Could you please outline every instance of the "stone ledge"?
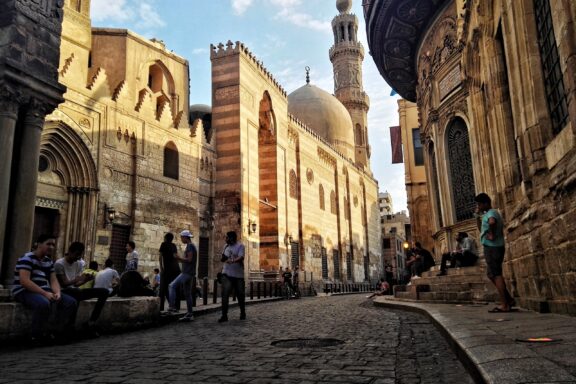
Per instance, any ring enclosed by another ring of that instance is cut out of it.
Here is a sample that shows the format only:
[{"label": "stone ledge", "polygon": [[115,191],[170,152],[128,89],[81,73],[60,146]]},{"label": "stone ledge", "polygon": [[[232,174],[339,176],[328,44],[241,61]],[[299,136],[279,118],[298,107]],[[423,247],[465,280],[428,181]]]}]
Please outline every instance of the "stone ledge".
[{"label": "stone ledge", "polygon": [[[97,324],[104,332],[116,332],[154,325],[158,323],[160,318],[160,306],[158,297],[138,297],[126,298],[112,297],[108,299]],[[31,311],[24,308],[22,304],[15,302],[8,302],[6,303],[0,303],[0,340],[5,340],[25,335],[30,328],[31,318]],[[95,299],[85,301],[81,301],[79,306],[76,324],[77,329],[88,320],[97,300]]]}]

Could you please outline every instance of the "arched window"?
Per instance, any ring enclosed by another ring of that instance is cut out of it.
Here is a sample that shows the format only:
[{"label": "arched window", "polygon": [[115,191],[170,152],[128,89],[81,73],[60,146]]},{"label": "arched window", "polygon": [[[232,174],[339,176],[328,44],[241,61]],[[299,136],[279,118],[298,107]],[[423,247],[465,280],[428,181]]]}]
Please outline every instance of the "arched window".
[{"label": "arched window", "polygon": [[356,145],[359,146],[364,145],[362,128],[360,124],[356,124],[355,133],[355,137]]},{"label": "arched window", "polygon": [[331,212],[332,214],[336,214],[337,213],[336,202],[336,195],[334,191],[331,191],[330,198]]},{"label": "arched window", "polygon": [[323,186],[320,183],[319,188],[319,205],[321,210],[325,210],[325,199]]},{"label": "arched window", "polygon": [[291,198],[298,198],[297,183],[297,178],[296,174],[294,170],[290,170],[289,181],[289,193]]},{"label": "arched window", "polygon": [[475,204],[474,200],[475,194],[475,185],[474,181],[468,131],[466,124],[461,118],[457,117],[450,123],[446,133],[450,177],[456,220],[458,222],[474,217]]},{"label": "arched window", "polygon": [[177,180],[179,179],[179,154],[177,148],[173,142],[168,142],[164,148],[164,171],[163,173],[165,177],[171,178]]}]

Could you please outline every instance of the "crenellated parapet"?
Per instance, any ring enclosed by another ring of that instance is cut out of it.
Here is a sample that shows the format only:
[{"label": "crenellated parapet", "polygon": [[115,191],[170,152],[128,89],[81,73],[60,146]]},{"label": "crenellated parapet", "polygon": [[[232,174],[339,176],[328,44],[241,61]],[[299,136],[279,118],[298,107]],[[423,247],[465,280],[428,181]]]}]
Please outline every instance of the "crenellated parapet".
[{"label": "crenellated parapet", "polygon": [[241,55],[253,64],[261,73],[265,77],[269,80],[284,97],[287,97],[287,93],[277,80],[273,76],[269,70],[264,66],[263,62],[256,57],[248,48],[246,45],[239,41],[233,43],[230,39],[226,44],[220,43],[216,46],[212,44],[210,46],[210,56],[211,60],[218,59],[229,56],[236,55]]}]

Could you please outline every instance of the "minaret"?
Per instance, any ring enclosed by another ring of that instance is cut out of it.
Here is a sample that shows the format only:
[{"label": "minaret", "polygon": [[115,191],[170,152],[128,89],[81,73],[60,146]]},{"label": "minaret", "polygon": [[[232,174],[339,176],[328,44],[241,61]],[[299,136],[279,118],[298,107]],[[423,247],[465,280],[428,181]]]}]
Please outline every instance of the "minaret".
[{"label": "minaret", "polygon": [[340,14],[331,21],[334,35],[334,44],[329,53],[334,72],[334,83],[335,95],[344,105],[351,115],[354,127],[355,149],[355,163],[369,171],[370,147],[368,143],[367,126],[367,113],[369,109],[369,96],[363,91],[362,72],[362,64],[364,57],[364,48],[357,38],[358,24],[358,18],[349,12],[352,6],[352,0],[336,0],[336,6]]}]

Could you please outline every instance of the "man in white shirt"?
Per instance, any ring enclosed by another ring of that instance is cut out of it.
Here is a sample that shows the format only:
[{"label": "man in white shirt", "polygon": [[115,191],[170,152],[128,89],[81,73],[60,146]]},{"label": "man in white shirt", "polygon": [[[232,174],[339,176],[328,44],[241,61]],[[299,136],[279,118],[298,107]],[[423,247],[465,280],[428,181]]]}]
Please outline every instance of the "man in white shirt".
[{"label": "man in white shirt", "polygon": [[245,303],[245,290],[244,267],[245,248],[243,244],[238,241],[236,232],[232,231],[226,233],[226,246],[220,259],[223,264],[222,277],[222,315],[218,322],[227,322],[228,318],[229,296],[233,289],[235,291],[240,309],[240,320],[246,320]]},{"label": "man in white shirt", "polygon": [[109,296],[113,296],[116,293],[119,282],[120,277],[118,273],[113,267],[113,260],[109,258],[104,262],[105,270],[99,271],[95,278],[94,288],[106,288],[109,292]]},{"label": "man in white shirt", "polygon": [[98,299],[88,323],[85,327],[88,332],[92,333],[93,336],[99,336],[95,330],[95,324],[104,306],[109,294],[108,290],[100,288],[92,288],[80,289],[79,287],[95,277],[83,273],[83,266],[79,263],[84,253],[85,247],[83,243],[79,242],[74,242],[70,244],[68,251],[63,258],[57,260],[54,265],[55,274],[62,288],[62,292],[72,297],[78,301],[88,300],[94,298]]},{"label": "man in white shirt", "polygon": [[447,265],[447,261],[451,261],[450,267],[452,268],[457,265],[462,267],[473,266],[476,262],[478,258],[478,255],[474,239],[470,238],[466,232],[458,232],[456,239],[457,243],[456,251],[442,254],[441,269],[437,276],[441,276],[446,274]]}]

